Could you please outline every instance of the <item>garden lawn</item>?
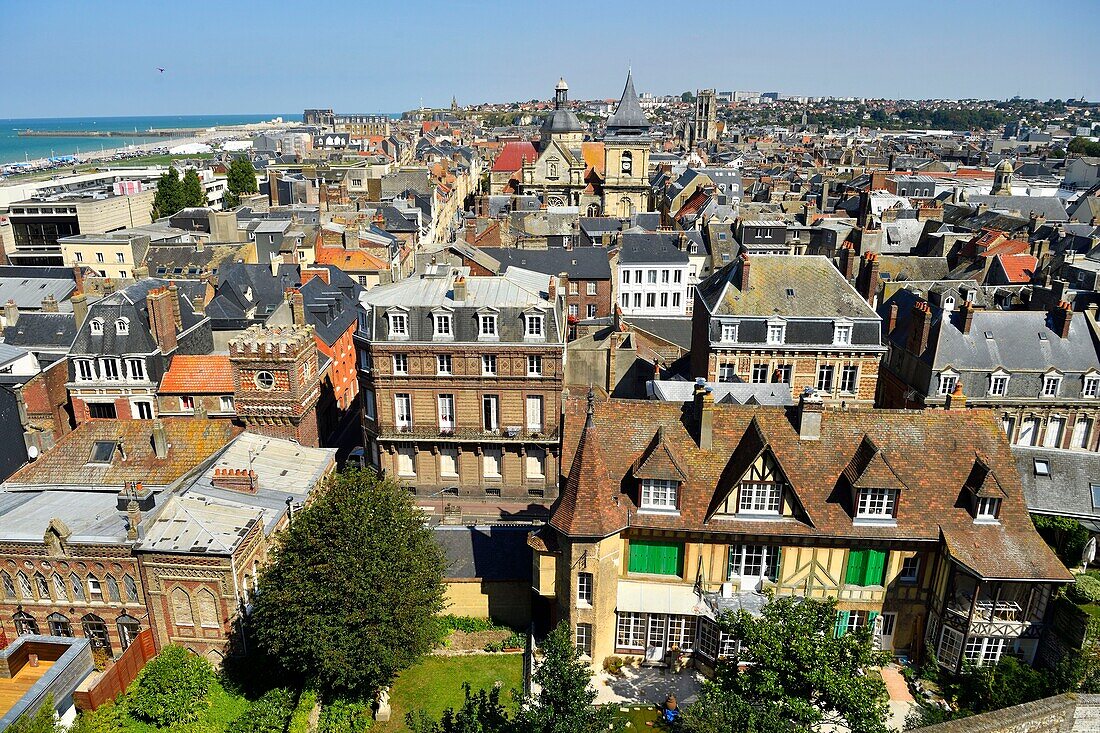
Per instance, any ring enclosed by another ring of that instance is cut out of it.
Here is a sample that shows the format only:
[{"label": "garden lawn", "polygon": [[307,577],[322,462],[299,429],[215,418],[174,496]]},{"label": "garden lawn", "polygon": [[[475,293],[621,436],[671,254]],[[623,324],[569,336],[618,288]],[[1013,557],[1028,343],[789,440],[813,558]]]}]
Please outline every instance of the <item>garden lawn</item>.
[{"label": "garden lawn", "polygon": [[501,701],[512,710],[513,706],[512,690],[522,690],[522,653],[507,654],[452,656],[431,656],[401,673],[391,689],[390,700],[393,715],[388,723],[375,723],[371,731],[381,733],[406,731],[405,715],[417,709],[424,709],[433,719],[439,719],[446,708],[460,706],[464,700],[462,682],[468,682],[472,690],[489,689],[499,680],[502,684]]}]

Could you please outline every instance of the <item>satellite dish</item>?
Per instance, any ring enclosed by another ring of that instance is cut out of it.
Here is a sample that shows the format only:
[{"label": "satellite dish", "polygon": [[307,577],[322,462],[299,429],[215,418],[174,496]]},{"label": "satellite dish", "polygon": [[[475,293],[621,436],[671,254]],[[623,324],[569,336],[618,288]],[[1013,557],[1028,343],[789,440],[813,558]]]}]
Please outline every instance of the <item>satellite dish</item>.
[{"label": "satellite dish", "polygon": [[39,449],[33,445],[28,447],[27,453],[30,460],[35,460],[39,455]]}]

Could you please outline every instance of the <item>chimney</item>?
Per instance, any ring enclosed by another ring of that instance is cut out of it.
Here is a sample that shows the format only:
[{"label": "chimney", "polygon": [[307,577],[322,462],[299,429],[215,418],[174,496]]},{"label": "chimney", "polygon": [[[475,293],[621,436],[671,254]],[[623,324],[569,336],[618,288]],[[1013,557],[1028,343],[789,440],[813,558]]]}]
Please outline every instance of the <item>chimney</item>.
[{"label": "chimney", "polygon": [[822,189],[820,197],[819,208],[820,212],[825,213],[828,205],[830,190],[830,184],[828,180],[822,182]]},{"label": "chimney", "polygon": [[845,242],[840,251],[840,258],[841,272],[845,280],[851,282],[855,275],[855,266],[856,258],[854,246],[851,242]]},{"label": "chimney", "polygon": [[659,359],[656,356],[653,360],[653,379],[658,382],[661,378],[661,368]]},{"label": "chimney", "polygon": [[153,421],[152,430],[152,443],[155,457],[159,459],[163,459],[167,458],[169,446],[167,432],[162,420],[158,419]]},{"label": "chimney", "polygon": [[879,277],[880,265],[877,253],[869,252],[863,255],[861,266],[860,277],[860,293],[865,299],[873,307],[878,294],[880,275]]},{"label": "chimney", "polygon": [[42,312],[51,313],[55,313],[59,312],[58,302],[52,294],[48,294],[41,302],[41,308]]},{"label": "chimney", "polygon": [[560,272],[558,276],[559,285],[560,287],[561,293],[567,297],[569,290],[569,278],[568,273],[564,272]]},{"label": "chimney", "polygon": [[890,307],[887,323],[887,334],[892,334],[896,327],[899,309],[897,304],[893,303]]},{"label": "chimney", "polygon": [[699,448],[705,450],[710,450],[713,445],[713,436],[715,405],[713,390],[710,386],[704,388],[700,400],[699,423]]},{"label": "chimney", "polygon": [[135,268],[133,273],[134,279],[139,281],[145,279],[149,277],[149,270],[147,266],[143,265],[140,265]]},{"label": "chimney", "polygon": [[256,493],[258,486],[257,473],[253,470],[216,468],[212,480],[213,486],[217,488],[252,494]]},{"label": "chimney", "polygon": [[292,322],[295,325],[305,325],[304,301],[304,297],[300,290],[296,288],[287,288],[285,291],[285,298],[291,308]]},{"label": "chimney", "polygon": [[1052,311],[1051,314],[1052,330],[1056,332],[1060,338],[1065,339],[1069,337],[1070,326],[1073,313],[1071,304],[1065,301],[1060,301]]},{"label": "chimney", "polygon": [[468,218],[465,222],[464,237],[466,243],[473,244],[476,240],[476,220],[472,218]]},{"label": "chimney", "polygon": [[15,326],[19,317],[19,311],[14,299],[9,299],[4,306],[4,312],[6,324],[9,326]]},{"label": "chimney", "polygon": [[82,292],[78,292],[69,299],[73,309],[75,323],[78,330],[81,327],[87,316],[88,312],[87,295]]},{"label": "chimney", "polygon": [[271,253],[269,263],[272,277],[278,277],[279,272],[279,268],[282,263],[281,258],[278,253]]},{"label": "chimney", "polygon": [[946,397],[945,408],[949,410],[961,410],[966,408],[966,398],[961,384],[957,382],[952,392]]},{"label": "chimney", "polygon": [[550,276],[548,284],[548,300],[555,300],[557,293],[557,281],[554,276]]},{"label": "chimney", "polygon": [[807,386],[800,395],[798,409],[798,422],[799,440],[820,440],[822,420],[824,411],[824,401],[815,389]]},{"label": "chimney", "polygon": [[454,280],[453,289],[453,298],[455,302],[465,302],[467,295],[467,283],[465,277],[459,274]]},{"label": "chimney", "polygon": [[928,348],[931,324],[931,316],[928,302],[919,299],[914,305],[912,310],[910,328],[906,348],[917,356],[921,355]]},{"label": "chimney", "polygon": [[740,256],[741,264],[739,285],[739,289],[743,292],[747,292],[749,288],[750,263],[748,254],[743,252]]},{"label": "chimney", "polygon": [[174,281],[168,285],[169,297],[169,303],[171,308],[173,320],[177,331],[182,331],[183,326],[182,322],[181,311],[178,288]]},{"label": "chimney", "polygon": [[1028,229],[1029,235],[1034,235],[1040,227],[1044,225],[1046,221],[1045,217],[1033,212],[1029,217]]},{"label": "chimney", "polygon": [[73,266],[73,273],[75,285],[75,293],[83,293],[84,275],[83,267],[79,264]]},{"label": "chimney", "polygon": [[965,335],[970,333],[972,326],[974,311],[974,304],[965,299],[960,308],[960,331]]},{"label": "chimney", "polygon": [[135,542],[138,538],[138,529],[141,519],[141,515],[138,503],[132,494],[126,506],[127,522],[127,539]]},{"label": "chimney", "polygon": [[154,288],[148,292],[146,302],[151,335],[159,346],[162,353],[168,353],[174,350],[177,345],[176,316],[178,312],[178,301],[174,310],[170,301],[174,294],[168,288]]}]

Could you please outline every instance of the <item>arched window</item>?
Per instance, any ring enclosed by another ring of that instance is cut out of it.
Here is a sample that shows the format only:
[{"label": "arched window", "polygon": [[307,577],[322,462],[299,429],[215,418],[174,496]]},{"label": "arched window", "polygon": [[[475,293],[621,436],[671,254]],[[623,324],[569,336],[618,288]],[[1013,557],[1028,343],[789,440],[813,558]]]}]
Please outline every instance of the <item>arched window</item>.
[{"label": "arched window", "polygon": [[83,602],[85,599],[85,593],[83,583],[78,575],[71,573],[69,577],[72,590],[72,599],[76,602]]},{"label": "arched window", "polygon": [[598,204],[593,203],[588,206],[587,211],[587,217],[598,217],[600,214],[600,208]]},{"label": "arched window", "polygon": [[72,624],[67,617],[59,613],[52,613],[47,618],[50,636],[69,637],[73,637]]},{"label": "arched window", "polygon": [[89,575],[87,580],[88,586],[88,592],[89,600],[93,602],[103,602],[103,591],[101,582],[95,575]]},{"label": "arched window", "polygon": [[116,333],[122,335],[128,334],[129,330],[129,321],[126,317],[122,317],[118,319],[117,318],[115,326],[116,328]]},{"label": "arched window", "polygon": [[90,332],[95,335],[101,335],[103,332],[103,328],[104,324],[103,320],[99,318],[94,318],[89,323]]},{"label": "arched window", "polygon": [[44,575],[40,573],[36,573],[34,577],[35,585],[39,599],[44,600],[51,600],[51,595],[49,586]]},{"label": "arched window", "polygon": [[621,156],[621,173],[624,175],[632,175],[632,153],[629,151],[624,151]]},{"label": "arched window", "polygon": [[954,308],[956,303],[956,299],[952,296],[945,296],[943,303],[943,311],[952,311]]},{"label": "arched window", "polygon": [[141,630],[140,622],[134,617],[127,615],[122,615],[117,620],[117,627],[121,645],[123,650],[127,649]]},{"label": "arched window", "polygon": [[191,604],[191,600],[186,590],[180,587],[176,587],[171,592],[171,603],[173,619],[176,625],[194,626],[194,618]]},{"label": "arched window", "polygon": [[620,217],[625,218],[632,216],[633,212],[633,204],[629,197],[623,197],[620,201]]},{"label": "arched window", "polygon": [[52,575],[52,581],[55,599],[62,602],[68,600],[68,590],[64,580],[61,575],[56,573]]},{"label": "arched window", "polygon": [[17,631],[17,635],[21,636],[38,635],[39,631],[37,623],[33,617],[26,613],[21,611],[13,614],[13,620]]},{"label": "arched window", "polygon": [[17,579],[21,598],[25,600],[34,600],[34,593],[29,579],[21,570],[17,575]]},{"label": "arched window", "polygon": [[202,627],[217,628],[220,624],[216,598],[210,590],[204,588],[197,592],[196,596],[199,618],[199,622]]},{"label": "arched window", "polygon": [[2,581],[4,593],[6,599],[16,599],[16,589],[12,577],[5,571],[0,571],[0,581]]},{"label": "arched window", "polygon": [[114,577],[107,574],[106,579],[107,594],[109,600],[114,603],[121,603],[121,598],[119,585]]},{"label": "arched window", "polygon": [[93,649],[97,649],[105,651],[109,656],[112,652],[111,645],[109,636],[107,626],[101,617],[93,614],[87,614],[82,619],[82,624],[84,635],[90,642]]},{"label": "arched window", "polygon": [[127,574],[123,577],[125,591],[127,596],[126,601],[129,603],[139,603],[138,588],[135,580],[131,575]]}]

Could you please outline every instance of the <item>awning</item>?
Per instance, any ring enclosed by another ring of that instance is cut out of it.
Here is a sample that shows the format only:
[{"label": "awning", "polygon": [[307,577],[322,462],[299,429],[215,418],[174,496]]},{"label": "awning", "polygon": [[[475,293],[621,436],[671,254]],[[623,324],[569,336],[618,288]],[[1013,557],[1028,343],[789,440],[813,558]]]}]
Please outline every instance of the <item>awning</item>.
[{"label": "awning", "polygon": [[695,615],[706,612],[707,607],[704,601],[697,594],[693,586],[680,583],[673,584],[620,580],[618,584],[617,599],[617,610],[621,612],[661,613],[666,614]]}]

